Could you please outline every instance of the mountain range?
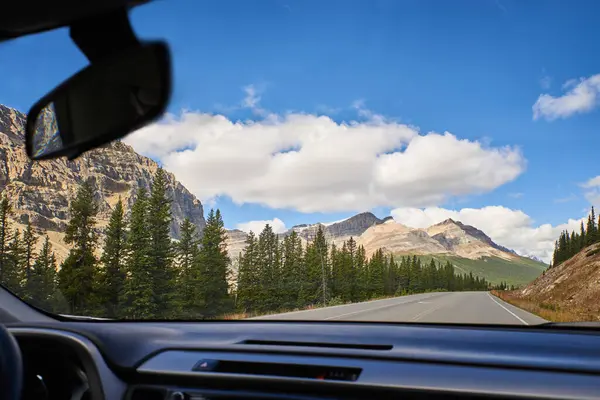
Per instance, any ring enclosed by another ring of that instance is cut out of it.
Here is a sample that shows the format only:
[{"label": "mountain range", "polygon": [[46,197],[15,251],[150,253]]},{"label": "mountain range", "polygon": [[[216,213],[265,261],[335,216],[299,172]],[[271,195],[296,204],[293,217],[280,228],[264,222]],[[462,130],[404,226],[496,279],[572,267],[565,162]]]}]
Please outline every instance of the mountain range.
[{"label": "mountain range", "polygon": [[[487,279],[493,283],[504,281],[510,284],[524,284],[536,278],[546,267],[545,263],[522,256],[511,250],[497,244],[480,229],[449,219],[424,229],[412,228],[398,223],[391,217],[380,219],[368,211],[351,217],[345,220],[332,223],[321,223],[297,225],[278,236],[282,237],[295,231],[305,243],[313,240],[320,226],[329,242],[340,246],[351,237],[360,245],[364,246],[367,256],[372,255],[379,247],[386,252],[397,256],[408,255],[415,255],[427,258],[434,258],[439,261],[450,260],[458,271],[465,273],[472,272]],[[247,234],[239,230],[228,231],[228,248],[231,256],[234,260],[242,252]]]},{"label": "mountain range", "polygon": [[[31,163],[24,149],[24,130],[26,115],[16,110],[0,104],[0,190],[7,196],[13,207],[12,223],[21,230],[28,221],[40,232],[47,232],[60,262],[69,251],[63,240],[68,214],[69,202],[74,196],[80,183],[88,179],[94,187],[100,212],[97,219],[99,234],[107,223],[111,211],[120,197],[124,201],[126,211],[131,208],[135,193],[140,186],[150,189],[152,179],[159,165],[149,158],[139,155],[130,146],[118,141],[86,153],[71,162],[63,158]],[[414,229],[395,222],[391,217],[380,219],[368,211],[342,221],[294,226],[281,237],[296,231],[305,243],[311,241],[321,225],[329,242],[340,245],[352,236],[370,255],[379,248],[394,255],[414,255],[452,261],[459,272],[472,272],[493,282],[526,283],[537,277],[545,267],[543,263],[523,257],[495,243],[481,230],[450,219],[423,229]],[[167,178],[173,218],[171,237],[179,239],[179,225],[187,216],[201,233],[205,225],[202,203],[180,183],[173,174],[168,173]],[[244,248],[247,233],[237,230],[229,230],[227,242],[230,256],[234,260]]]}]

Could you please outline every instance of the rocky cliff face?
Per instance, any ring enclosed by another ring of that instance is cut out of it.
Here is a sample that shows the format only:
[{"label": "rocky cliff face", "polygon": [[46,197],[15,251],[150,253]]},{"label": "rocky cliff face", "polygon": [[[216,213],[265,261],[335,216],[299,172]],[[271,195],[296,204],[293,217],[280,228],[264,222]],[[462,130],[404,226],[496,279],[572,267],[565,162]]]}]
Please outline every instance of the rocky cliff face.
[{"label": "rocky cliff face", "polygon": [[385,222],[369,212],[364,212],[342,221],[329,224],[324,224],[320,223],[307,225],[308,224],[293,226],[286,234],[296,231],[300,237],[308,241],[312,240],[316,234],[320,225],[323,228],[325,235],[328,240],[336,243],[340,243],[352,237],[358,237],[372,226]]},{"label": "rocky cliff face", "polygon": [[440,243],[447,251],[462,257],[473,259],[495,256],[503,259],[512,260],[519,257],[512,251],[496,244],[482,231],[472,226],[463,224],[459,221],[455,221],[450,218],[440,223],[431,226],[425,230],[429,235],[433,239]]},{"label": "rocky cliff face", "polygon": [[[96,198],[101,208],[97,223],[101,227],[106,224],[112,208],[120,196],[129,210],[133,202],[135,193],[140,186],[150,189],[153,177],[158,167],[157,163],[136,153],[130,146],[118,141],[87,153],[72,162],[63,158],[47,161],[31,162],[25,153],[24,140],[25,115],[13,109],[0,105],[0,190],[8,196],[15,212],[14,219],[19,224],[24,224],[29,220],[35,227],[59,234],[51,234],[51,238],[59,238],[67,223],[69,202],[75,194],[80,183],[89,178],[96,190]],[[179,238],[179,224],[187,217],[202,231],[205,225],[202,203],[169,173],[167,177],[172,206],[173,223],[170,230],[174,238]],[[56,243],[59,247],[65,244]]]}]

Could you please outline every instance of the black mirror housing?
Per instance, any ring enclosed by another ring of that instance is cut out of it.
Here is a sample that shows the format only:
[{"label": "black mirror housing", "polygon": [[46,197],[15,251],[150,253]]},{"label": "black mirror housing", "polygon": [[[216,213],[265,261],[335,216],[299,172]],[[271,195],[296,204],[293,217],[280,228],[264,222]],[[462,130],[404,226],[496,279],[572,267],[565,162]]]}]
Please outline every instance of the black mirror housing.
[{"label": "black mirror housing", "polygon": [[160,117],[165,111],[170,99],[171,89],[171,60],[167,45],[162,42],[143,42],[135,46],[128,48],[87,67],[64,82],[36,103],[28,113],[26,127],[26,148],[28,156],[34,160],[50,159],[65,156],[72,160],[86,151],[120,138]]}]

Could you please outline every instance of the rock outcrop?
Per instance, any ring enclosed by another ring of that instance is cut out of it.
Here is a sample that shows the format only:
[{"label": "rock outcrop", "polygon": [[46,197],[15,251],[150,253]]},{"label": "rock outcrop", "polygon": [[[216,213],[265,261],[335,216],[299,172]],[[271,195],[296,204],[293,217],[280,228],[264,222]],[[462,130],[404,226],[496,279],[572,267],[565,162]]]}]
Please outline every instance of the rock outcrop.
[{"label": "rock outcrop", "polygon": [[363,234],[366,230],[375,225],[381,224],[385,221],[378,218],[370,212],[364,212],[341,221],[326,224],[322,223],[298,225],[293,227],[283,235],[291,233],[293,231],[297,232],[300,237],[308,241],[312,240],[315,236],[320,225],[324,231],[325,236],[328,240],[337,244],[342,242],[352,237],[357,237]]},{"label": "rock outcrop", "polygon": [[[313,240],[320,226],[323,230],[328,241],[340,245],[351,237],[355,239],[358,245],[362,245],[369,256],[380,248],[390,253],[399,254],[424,255],[434,254],[456,256],[474,260],[489,257],[497,257],[510,261],[518,261],[521,257],[514,252],[493,242],[484,232],[472,226],[450,219],[423,229],[412,228],[398,223],[391,217],[381,219],[369,212],[365,212],[335,223],[323,223],[296,225],[284,234],[280,234],[280,239],[295,230],[304,242]],[[230,231],[232,247],[236,256],[243,250],[246,233],[239,231]]]},{"label": "rock outcrop", "polygon": [[[135,152],[130,146],[118,141],[86,153],[75,160],[69,161],[63,158],[53,160],[32,162],[27,157],[24,144],[24,131],[26,116],[22,113],[10,108],[0,105],[0,190],[9,198],[14,210],[14,219],[17,224],[24,224],[30,221],[34,227],[47,231],[58,250],[59,256],[64,246],[60,241],[68,219],[69,202],[74,196],[80,183],[89,179],[95,188],[96,196],[99,205],[98,228],[107,224],[111,209],[121,197],[128,211],[134,201],[135,193],[140,186],[150,189],[153,177],[159,166],[156,162]],[[179,225],[187,216],[201,232],[205,227],[202,203],[184,187],[172,174],[168,173],[167,177],[172,207],[173,222],[171,228],[173,238],[179,238]]]},{"label": "rock outcrop", "polygon": [[600,309],[598,298],[600,291],[600,244],[596,243],[583,249],[569,259],[548,269],[535,280],[523,289],[515,292],[517,296],[542,307],[556,311],[566,310],[568,312],[563,316],[566,320],[599,321]]},{"label": "rock outcrop", "polygon": [[449,252],[464,258],[477,259],[484,257],[498,257],[507,260],[513,260],[519,257],[512,251],[496,244],[482,231],[472,226],[463,224],[459,221],[455,221],[450,218],[442,222],[428,227],[426,231],[430,237],[438,242]]}]

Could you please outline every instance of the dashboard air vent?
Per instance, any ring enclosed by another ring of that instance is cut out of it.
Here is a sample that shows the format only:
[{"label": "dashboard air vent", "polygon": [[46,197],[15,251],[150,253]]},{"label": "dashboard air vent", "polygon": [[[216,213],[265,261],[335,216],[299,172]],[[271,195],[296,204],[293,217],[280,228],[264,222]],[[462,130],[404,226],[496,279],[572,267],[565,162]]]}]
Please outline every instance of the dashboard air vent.
[{"label": "dashboard air vent", "polygon": [[277,363],[255,362],[238,361],[207,359],[200,359],[192,370],[196,372],[205,372],[250,375],[272,376],[324,380],[351,381],[356,381],[362,370],[358,368],[331,366]]}]

